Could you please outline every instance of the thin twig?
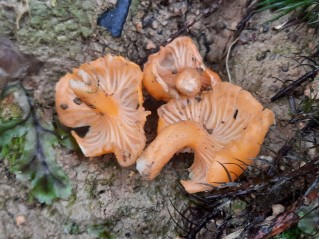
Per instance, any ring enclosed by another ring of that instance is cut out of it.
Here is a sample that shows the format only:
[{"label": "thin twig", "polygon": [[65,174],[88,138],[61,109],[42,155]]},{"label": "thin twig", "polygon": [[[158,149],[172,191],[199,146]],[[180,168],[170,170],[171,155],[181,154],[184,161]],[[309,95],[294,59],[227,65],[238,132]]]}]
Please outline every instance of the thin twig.
[{"label": "thin twig", "polygon": [[236,44],[239,39],[239,37],[237,37],[230,45],[227,52],[226,61],[226,69],[228,77],[229,82],[232,83],[231,75],[229,69],[228,60],[229,62],[229,57],[232,47]]},{"label": "thin twig", "polygon": [[319,67],[317,67],[317,68],[307,73],[299,78],[283,89],[279,91],[276,95],[271,98],[272,103],[273,102],[279,99],[285,95],[289,94],[292,90],[299,86],[306,81],[311,78],[313,78],[316,76],[319,71]]}]

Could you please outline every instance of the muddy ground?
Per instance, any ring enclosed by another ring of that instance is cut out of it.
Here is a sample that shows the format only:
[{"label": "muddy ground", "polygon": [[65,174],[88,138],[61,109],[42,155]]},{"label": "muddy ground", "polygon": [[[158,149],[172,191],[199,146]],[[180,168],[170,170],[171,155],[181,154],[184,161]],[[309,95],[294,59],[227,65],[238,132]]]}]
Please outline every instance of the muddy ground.
[{"label": "muddy ground", "polygon": [[[165,168],[159,177],[150,183],[142,180],[135,168],[120,168],[113,155],[89,159],[80,154],[61,147],[56,149],[57,160],[66,172],[73,184],[73,194],[69,200],[60,200],[48,206],[28,201],[28,184],[16,180],[14,175],[9,174],[4,161],[0,165],[0,238],[94,238],[87,229],[93,225],[106,225],[115,238],[175,238],[179,235],[179,231],[169,214],[178,219],[178,215],[172,207],[171,202],[181,211],[189,202],[187,197],[181,190],[178,183],[180,178],[186,178],[191,155],[178,155]],[[97,18],[105,9],[113,7],[116,1],[84,0],[20,0],[0,0],[0,33],[14,41],[25,54],[30,54],[43,63],[38,73],[29,78],[25,84],[34,90],[34,97],[38,105],[50,118],[55,113],[54,102],[54,86],[61,76],[83,63],[97,58],[107,53],[121,55],[137,63],[143,62],[151,50],[158,46],[186,24],[199,16],[207,9],[212,7],[215,1],[177,1],[163,0],[147,1],[133,0],[121,38],[115,38],[96,25]],[[230,54],[229,69],[233,82],[249,91],[267,107],[275,111],[277,124],[270,130],[261,153],[264,156],[273,156],[267,148],[278,151],[288,138],[294,137],[295,127],[288,124],[291,115],[287,100],[283,99],[270,104],[270,97],[274,95],[283,84],[271,78],[295,79],[303,73],[302,68],[294,68],[296,62],[289,58],[295,53],[309,53],[318,41],[315,37],[316,31],[307,28],[295,29],[291,28],[284,31],[276,31],[271,28],[284,20],[271,23],[264,23],[272,17],[270,12],[255,13],[239,37],[237,45]],[[191,36],[198,45],[206,64],[219,73],[226,82],[228,79],[225,68],[225,56],[229,46],[234,40],[236,26],[246,13],[246,0],[224,0],[218,11],[198,21],[183,34]],[[156,120],[156,109],[160,104],[145,94],[145,108],[154,114],[148,118],[145,129],[149,143],[155,136]],[[20,224],[21,217],[26,219]],[[200,238],[206,238],[203,232]]]}]

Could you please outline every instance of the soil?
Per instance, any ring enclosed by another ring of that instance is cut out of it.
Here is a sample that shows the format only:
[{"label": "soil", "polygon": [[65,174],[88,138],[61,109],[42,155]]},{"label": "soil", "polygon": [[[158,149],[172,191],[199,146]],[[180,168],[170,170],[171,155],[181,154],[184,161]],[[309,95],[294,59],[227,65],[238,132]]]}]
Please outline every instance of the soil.
[{"label": "soil", "polygon": [[[87,159],[79,153],[61,147],[56,149],[57,160],[73,183],[73,194],[69,200],[58,200],[50,206],[28,201],[28,184],[17,180],[14,175],[9,173],[5,163],[0,163],[0,239],[17,238],[95,238],[87,229],[93,225],[106,225],[114,238],[175,238],[181,233],[172,218],[180,218],[173,205],[181,211],[190,203],[186,194],[181,190],[178,181],[187,177],[187,170],[193,156],[189,154],[178,154],[164,169],[158,178],[150,182],[144,181],[134,167],[122,168],[118,165],[113,155]],[[33,89],[36,105],[51,117],[55,114],[54,97],[54,87],[59,78],[79,65],[109,53],[123,56],[137,63],[143,62],[154,48],[159,46],[175,32],[210,8],[215,1],[133,0],[121,38],[114,38],[96,24],[96,20],[103,11],[114,6],[117,1],[83,0],[56,0],[0,0],[0,34],[14,41],[21,51],[36,58],[41,64],[41,69],[23,82]],[[288,124],[291,115],[288,102],[286,98],[270,104],[270,98],[279,90],[283,83],[275,78],[284,80],[295,79],[303,73],[302,68],[293,68],[298,64],[291,59],[295,53],[309,53],[318,41],[315,37],[316,32],[312,29],[305,28],[276,31],[271,28],[285,20],[280,20],[270,23],[264,23],[273,16],[268,12],[254,14],[240,35],[236,46],[231,52],[229,62],[229,70],[233,83],[238,85],[249,91],[267,107],[276,113],[276,126],[272,127],[266,139],[260,155],[265,156],[274,156],[268,148],[276,152],[295,134],[294,126]],[[236,27],[247,11],[247,0],[225,0],[218,11],[198,21],[183,34],[191,36],[198,46],[206,64],[219,73],[226,82],[228,80],[224,62],[228,48],[233,41]],[[156,110],[162,103],[154,100],[145,93],[145,108],[153,112],[145,126],[148,142],[154,140],[157,119]],[[206,238],[204,233],[200,238]]]}]

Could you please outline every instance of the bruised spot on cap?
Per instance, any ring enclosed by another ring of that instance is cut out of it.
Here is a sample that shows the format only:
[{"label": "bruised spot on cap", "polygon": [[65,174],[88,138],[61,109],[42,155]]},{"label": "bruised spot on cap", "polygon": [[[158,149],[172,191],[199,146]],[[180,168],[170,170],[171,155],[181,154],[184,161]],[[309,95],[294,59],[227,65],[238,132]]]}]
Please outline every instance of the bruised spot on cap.
[{"label": "bruised spot on cap", "polygon": [[68,107],[68,105],[66,104],[62,104],[60,105],[61,109],[66,110]]}]

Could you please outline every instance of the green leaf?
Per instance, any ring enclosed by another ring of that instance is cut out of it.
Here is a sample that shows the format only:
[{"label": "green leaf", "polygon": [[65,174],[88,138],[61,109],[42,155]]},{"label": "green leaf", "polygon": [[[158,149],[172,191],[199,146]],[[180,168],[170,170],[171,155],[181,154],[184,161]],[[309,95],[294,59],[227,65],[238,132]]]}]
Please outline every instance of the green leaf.
[{"label": "green leaf", "polygon": [[305,233],[312,236],[317,236],[314,238],[319,238],[319,210],[318,206],[316,209],[316,205],[317,204],[313,203],[308,206],[303,206],[299,208],[298,215],[303,218],[298,222],[298,226],[300,230],[301,230]]},{"label": "green leaf", "polygon": [[57,135],[59,144],[71,150],[79,151],[80,149],[76,141],[72,135],[71,136],[70,130],[65,129],[57,118],[55,118],[54,121],[55,131]]},{"label": "green leaf", "polygon": [[50,130],[54,128],[50,122],[45,122],[46,128],[42,127],[35,113],[31,108],[31,104],[26,96],[21,93],[25,92],[21,88],[17,88],[18,96],[27,99],[30,105],[30,116],[25,120],[14,127],[6,130],[0,133],[1,142],[0,143],[0,153],[1,159],[6,159],[9,163],[9,168],[10,172],[15,173],[18,179],[26,181],[30,181],[31,197],[35,198],[42,203],[50,204],[54,200],[57,198],[67,198],[71,195],[72,187],[68,178],[65,174],[61,167],[59,167],[55,159],[55,148],[59,143],[58,138],[53,131]]},{"label": "green leaf", "polygon": [[[30,110],[31,106],[28,104],[28,100],[26,95],[21,89],[21,87],[17,86],[11,86],[13,87],[6,88],[6,90],[1,94],[0,103],[0,112],[2,117],[0,117],[0,134],[7,130],[12,128],[22,123],[28,119],[30,115]],[[12,98],[14,98],[14,102],[12,102]],[[5,119],[3,119],[3,116],[5,116]],[[3,113],[4,111],[8,113]],[[11,120],[6,120],[9,118]]]},{"label": "green leaf", "polygon": [[292,14],[289,20],[293,21],[292,25],[302,23],[300,22],[305,22],[314,27],[318,26],[319,14],[319,2],[316,0],[266,0],[259,3],[258,6],[260,7],[257,11],[273,10],[279,14],[272,18],[268,22],[276,20],[288,14]]},{"label": "green leaf", "polygon": [[301,234],[301,233],[300,229],[296,226],[291,228],[290,228],[284,232],[274,237],[274,239],[299,239]]}]

